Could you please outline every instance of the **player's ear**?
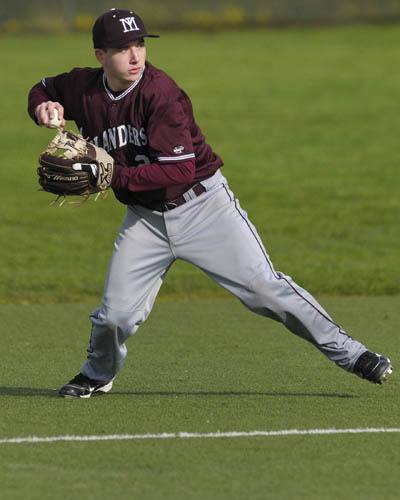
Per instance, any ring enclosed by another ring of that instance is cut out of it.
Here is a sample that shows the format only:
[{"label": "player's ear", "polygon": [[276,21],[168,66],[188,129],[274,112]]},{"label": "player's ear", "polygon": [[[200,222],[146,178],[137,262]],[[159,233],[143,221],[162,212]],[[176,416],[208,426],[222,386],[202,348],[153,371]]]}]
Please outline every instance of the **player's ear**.
[{"label": "player's ear", "polygon": [[95,49],[95,54],[96,58],[101,65],[103,65],[106,51],[106,49]]}]

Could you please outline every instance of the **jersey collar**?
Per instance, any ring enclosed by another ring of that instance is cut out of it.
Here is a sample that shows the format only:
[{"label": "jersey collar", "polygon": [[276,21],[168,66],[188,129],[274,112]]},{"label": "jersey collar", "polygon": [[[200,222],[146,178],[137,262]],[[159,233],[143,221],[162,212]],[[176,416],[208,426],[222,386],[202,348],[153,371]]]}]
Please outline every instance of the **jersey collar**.
[{"label": "jersey collar", "polygon": [[128,94],[138,85],[142,78],[143,77],[144,69],[143,70],[139,78],[135,81],[124,91],[115,96],[109,88],[107,84],[105,73],[103,71],[102,79],[104,88],[107,94],[112,101],[116,101],[122,99]]}]

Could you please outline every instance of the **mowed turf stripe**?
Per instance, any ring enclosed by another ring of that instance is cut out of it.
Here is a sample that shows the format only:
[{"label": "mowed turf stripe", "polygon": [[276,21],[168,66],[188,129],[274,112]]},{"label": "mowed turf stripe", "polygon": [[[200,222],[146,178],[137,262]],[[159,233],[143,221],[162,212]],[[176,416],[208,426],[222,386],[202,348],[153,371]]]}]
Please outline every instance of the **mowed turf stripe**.
[{"label": "mowed turf stripe", "polygon": [[359,428],[339,429],[331,428],[329,429],[308,429],[302,430],[296,429],[292,429],[272,431],[236,431],[205,433],[192,433],[186,432],[151,434],[129,434],[76,436],[72,435],[58,436],[50,436],[46,437],[34,436],[7,438],[0,439],[0,444],[31,444],[42,443],[65,442],[71,442],[110,441],[139,440],[186,439],[205,439],[222,438],[265,437],[288,436],[311,435],[350,434],[381,433],[400,433],[400,428]]}]

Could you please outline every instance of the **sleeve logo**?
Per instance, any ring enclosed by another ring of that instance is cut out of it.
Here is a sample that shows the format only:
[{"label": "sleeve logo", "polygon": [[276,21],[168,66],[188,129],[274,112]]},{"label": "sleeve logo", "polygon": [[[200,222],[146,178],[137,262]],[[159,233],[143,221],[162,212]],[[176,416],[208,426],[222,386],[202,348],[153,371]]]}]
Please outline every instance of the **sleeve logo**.
[{"label": "sleeve logo", "polygon": [[173,150],[174,153],[177,154],[181,154],[184,150],[185,149],[184,146],[176,146]]}]

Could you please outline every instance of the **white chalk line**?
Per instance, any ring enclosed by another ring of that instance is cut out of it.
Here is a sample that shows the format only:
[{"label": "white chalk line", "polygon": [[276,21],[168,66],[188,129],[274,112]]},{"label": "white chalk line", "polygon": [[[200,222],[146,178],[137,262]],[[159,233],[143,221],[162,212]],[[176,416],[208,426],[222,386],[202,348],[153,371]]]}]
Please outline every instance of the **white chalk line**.
[{"label": "white chalk line", "polygon": [[33,436],[6,438],[0,438],[0,444],[31,444],[42,443],[65,442],[127,441],[159,440],[172,439],[210,439],[225,438],[229,439],[238,438],[287,436],[318,435],[349,434],[400,433],[400,428],[353,428],[343,429],[329,428],[327,429],[293,429],[270,431],[238,431],[202,433],[179,432],[173,433],[145,434],[125,434],[103,435],[84,435],[80,436],[76,435],[44,436]]}]

